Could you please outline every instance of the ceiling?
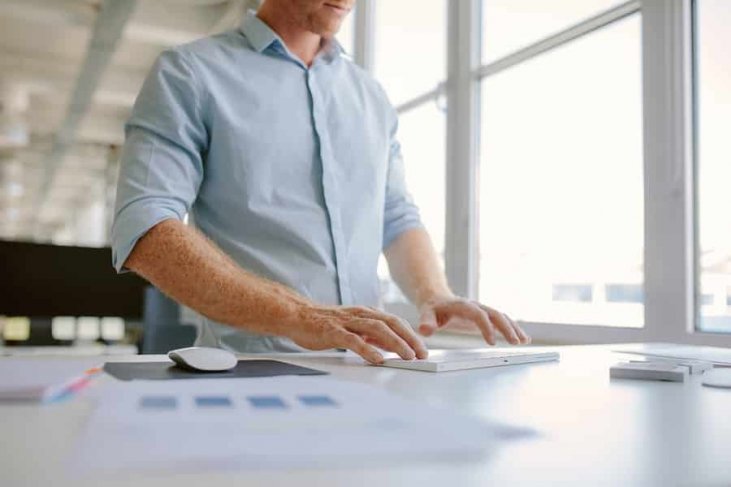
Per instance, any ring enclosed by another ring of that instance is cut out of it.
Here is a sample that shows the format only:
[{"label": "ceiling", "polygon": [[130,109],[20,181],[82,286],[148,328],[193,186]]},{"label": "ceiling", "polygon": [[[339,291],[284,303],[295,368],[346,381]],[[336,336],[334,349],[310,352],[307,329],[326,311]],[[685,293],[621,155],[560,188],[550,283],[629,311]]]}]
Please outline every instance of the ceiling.
[{"label": "ceiling", "polygon": [[117,156],[123,140],[123,127],[147,72],[162,49],[237,26],[245,10],[258,4],[258,0],[0,0],[0,239],[19,239],[71,244],[101,245],[106,244],[117,169]]}]

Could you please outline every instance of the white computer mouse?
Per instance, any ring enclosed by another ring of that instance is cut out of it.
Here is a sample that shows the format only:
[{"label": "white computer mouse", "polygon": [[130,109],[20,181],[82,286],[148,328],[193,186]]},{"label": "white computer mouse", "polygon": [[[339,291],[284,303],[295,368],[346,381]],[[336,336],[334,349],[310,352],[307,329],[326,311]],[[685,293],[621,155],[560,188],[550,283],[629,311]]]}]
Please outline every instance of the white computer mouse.
[{"label": "white computer mouse", "polygon": [[178,366],[189,370],[205,372],[224,371],[232,369],[237,365],[238,361],[235,355],[229,351],[217,348],[203,347],[189,347],[170,351],[167,356]]}]

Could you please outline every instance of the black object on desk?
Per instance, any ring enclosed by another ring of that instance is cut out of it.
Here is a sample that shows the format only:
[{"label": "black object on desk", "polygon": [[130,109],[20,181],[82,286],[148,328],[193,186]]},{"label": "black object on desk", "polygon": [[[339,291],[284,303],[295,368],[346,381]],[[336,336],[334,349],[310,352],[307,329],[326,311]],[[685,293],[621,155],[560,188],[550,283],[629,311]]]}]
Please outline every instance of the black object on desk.
[{"label": "black object on desk", "polygon": [[231,370],[216,372],[203,372],[186,370],[168,362],[108,362],[104,364],[103,371],[122,381],[139,380],[201,379],[228,378],[243,378],[266,377],[289,375],[325,375],[329,373],[321,371],[274,360],[258,359],[239,360],[238,364]]}]

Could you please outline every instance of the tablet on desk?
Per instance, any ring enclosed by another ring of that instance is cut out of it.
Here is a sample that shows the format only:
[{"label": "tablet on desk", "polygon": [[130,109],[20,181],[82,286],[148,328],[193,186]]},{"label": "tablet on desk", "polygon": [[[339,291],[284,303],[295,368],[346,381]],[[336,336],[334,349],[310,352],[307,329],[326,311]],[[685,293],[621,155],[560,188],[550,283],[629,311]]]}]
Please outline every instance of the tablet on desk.
[{"label": "tablet on desk", "polygon": [[433,372],[441,372],[511,365],[559,360],[559,354],[555,352],[536,352],[508,351],[485,349],[478,349],[474,350],[430,350],[428,359],[420,360],[405,360],[398,358],[389,358],[384,361],[383,366]]}]

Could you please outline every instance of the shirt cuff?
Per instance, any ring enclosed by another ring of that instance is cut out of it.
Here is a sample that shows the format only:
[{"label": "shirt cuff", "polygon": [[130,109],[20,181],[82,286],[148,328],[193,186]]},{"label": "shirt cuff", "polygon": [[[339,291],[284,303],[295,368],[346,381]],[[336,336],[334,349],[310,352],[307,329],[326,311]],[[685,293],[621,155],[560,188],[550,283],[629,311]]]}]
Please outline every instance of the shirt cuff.
[{"label": "shirt cuff", "polygon": [[183,216],[169,208],[155,206],[155,207],[128,208],[116,217],[112,230],[112,263],[118,273],[128,272],[124,265],[138,240],[153,227],[163,221],[171,219],[182,220]]}]

